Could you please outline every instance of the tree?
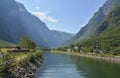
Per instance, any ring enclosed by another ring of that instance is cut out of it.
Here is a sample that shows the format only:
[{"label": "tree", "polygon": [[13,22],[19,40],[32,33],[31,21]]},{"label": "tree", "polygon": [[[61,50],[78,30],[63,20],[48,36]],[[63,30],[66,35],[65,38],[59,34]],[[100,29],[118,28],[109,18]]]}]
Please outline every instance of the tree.
[{"label": "tree", "polygon": [[29,38],[29,36],[25,35],[22,39],[19,44],[19,46],[31,49],[34,49],[36,47],[36,43]]}]

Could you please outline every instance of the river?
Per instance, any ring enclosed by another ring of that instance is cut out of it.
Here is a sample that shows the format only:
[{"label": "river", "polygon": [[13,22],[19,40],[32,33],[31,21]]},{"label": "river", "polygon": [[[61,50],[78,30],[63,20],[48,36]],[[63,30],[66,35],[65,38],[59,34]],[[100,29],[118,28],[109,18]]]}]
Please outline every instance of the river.
[{"label": "river", "polygon": [[37,73],[35,77],[36,78],[120,78],[120,64],[117,64],[104,61],[100,60],[92,59],[81,57],[75,56],[71,56],[59,54],[49,53],[51,52],[45,52],[45,60],[41,67]]}]

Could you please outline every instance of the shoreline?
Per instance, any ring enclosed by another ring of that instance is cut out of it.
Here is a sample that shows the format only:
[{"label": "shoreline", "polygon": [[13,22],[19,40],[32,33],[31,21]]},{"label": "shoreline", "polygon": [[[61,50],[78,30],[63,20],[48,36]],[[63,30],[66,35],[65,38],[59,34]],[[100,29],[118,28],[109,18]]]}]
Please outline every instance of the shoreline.
[{"label": "shoreline", "polygon": [[[23,57],[19,57],[19,59],[17,55],[16,54],[17,57],[15,58],[11,58],[13,59],[9,58],[9,59],[5,60],[7,59],[2,60],[7,62],[3,63],[2,63],[0,68],[2,68],[0,72],[0,78],[33,78],[36,74],[38,71],[44,60],[44,55],[42,51],[40,50],[39,50],[35,52],[30,52],[24,55],[21,56]],[[8,60],[11,59],[13,61],[10,61]]]},{"label": "shoreline", "polygon": [[120,65],[120,56],[102,56],[98,55],[86,54],[81,53],[77,52],[70,52],[60,51],[56,51],[52,50],[51,53],[55,53],[60,54],[70,55],[82,57],[90,58],[94,59],[101,60],[114,63],[119,63]]},{"label": "shoreline", "polygon": [[30,60],[23,65],[23,64],[16,65],[13,70],[14,72],[13,76],[11,77],[20,78],[33,78],[36,74],[41,66],[44,60],[43,56],[39,56],[41,57],[37,57],[36,59]]}]

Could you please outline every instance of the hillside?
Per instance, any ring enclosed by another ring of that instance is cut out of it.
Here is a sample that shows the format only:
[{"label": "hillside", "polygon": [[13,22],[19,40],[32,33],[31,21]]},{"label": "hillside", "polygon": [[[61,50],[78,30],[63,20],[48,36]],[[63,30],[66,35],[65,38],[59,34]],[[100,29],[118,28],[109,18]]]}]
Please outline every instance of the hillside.
[{"label": "hillside", "polygon": [[[111,54],[116,55],[120,54],[120,4],[116,4],[116,6],[111,10],[112,11],[108,13],[100,24],[96,27],[94,35],[92,35],[92,37],[83,41],[78,42],[78,43],[73,45],[73,44],[69,46],[64,48],[65,51],[67,48],[71,48],[71,50],[79,52],[84,52],[89,53],[87,52],[94,53],[107,53]],[[74,47],[78,47],[77,49]]]},{"label": "hillside", "polygon": [[21,37],[22,37],[25,32],[23,25],[21,22],[20,17],[19,10],[17,5],[15,1],[13,0],[0,0],[0,9],[1,7],[0,12],[0,40],[3,40],[12,42],[17,43]]},{"label": "hillside", "polygon": [[[106,17],[102,23],[100,24],[96,30],[96,33],[101,35],[102,37],[109,36],[110,36],[111,33],[111,36],[116,35],[116,36],[119,35],[118,31],[119,33],[120,31],[119,32],[120,26],[120,4],[118,4]],[[118,36],[118,37],[119,37],[120,36]]]},{"label": "hillside", "polygon": [[74,42],[81,41],[89,39],[94,35],[95,35],[96,31],[95,33],[96,28],[99,26],[99,23],[100,25],[106,16],[106,14],[107,16],[109,12],[110,14],[110,12],[116,4],[120,3],[120,0],[107,0],[103,6],[98,10],[90,20],[87,25],[84,26],[74,37],[70,42]]},{"label": "hillside", "polygon": [[15,44],[1,40],[0,41],[0,48],[6,48],[15,47],[17,45]]},{"label": "hillside", "polygon": [[105,18],[103,22],[97,27],[96,31],[96,35],[93,35],[95,36],[91,39],[87,41],[87,45],[86,42],[81,43],[87,46],[85,47],[88,47],[88,51],[92,50],[90,51],[96,50],[96,52],[102,52],[106,53],[119,54],[120,52],[120,43],[119,45],[120,41],[120,4],[118,4]]}]

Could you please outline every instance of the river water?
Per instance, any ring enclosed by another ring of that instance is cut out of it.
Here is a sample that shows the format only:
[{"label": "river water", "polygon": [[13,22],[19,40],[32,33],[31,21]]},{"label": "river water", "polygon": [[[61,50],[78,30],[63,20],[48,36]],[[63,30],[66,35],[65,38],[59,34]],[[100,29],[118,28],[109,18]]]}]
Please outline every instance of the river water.
[{"label": "river water", "polygon": [[45,60],[35,77],[36,78],[120,78],[120,64],[117,64],[104,61],[92,59],[82,57],[72,56],[64,55],[60,54],[56,54],[48,52],[45,52]]}]

